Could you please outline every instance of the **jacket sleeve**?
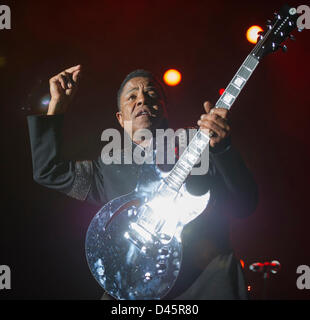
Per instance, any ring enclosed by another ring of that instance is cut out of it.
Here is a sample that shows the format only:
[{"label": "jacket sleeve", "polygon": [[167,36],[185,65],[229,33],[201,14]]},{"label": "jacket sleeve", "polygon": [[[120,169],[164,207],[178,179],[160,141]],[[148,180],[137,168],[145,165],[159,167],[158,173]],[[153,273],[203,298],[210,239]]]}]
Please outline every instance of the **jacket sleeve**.
[{"label": "jacket sleeve", "polygon": [[225,187],[228,198],[227,206],[229,210],[234,216],[241,217],[245,217],[253,213],[256,208],[258,201],[258,188],[253,176],[247,167],[238,151],[230,144],[224,151],[215,153],[210,152],[210,158],[215,166],[217,172],[221,177],[223,184]]},{"label": "jacket sleeve", "polygon": [[64,115],[42,115],[28,116],[28,122],[33,168],[33,177],[36,182],[44,186],[61,192],[69,196],[82,201],[87,200],[94,204],[100,204],[104,199],[104,195],[100,196],[98,188],[101,179],[98,175],[99,173],[96,161],[89,160],[81,161],[65,160],[62,153],[63,134],[62,133],[64,119]]}]

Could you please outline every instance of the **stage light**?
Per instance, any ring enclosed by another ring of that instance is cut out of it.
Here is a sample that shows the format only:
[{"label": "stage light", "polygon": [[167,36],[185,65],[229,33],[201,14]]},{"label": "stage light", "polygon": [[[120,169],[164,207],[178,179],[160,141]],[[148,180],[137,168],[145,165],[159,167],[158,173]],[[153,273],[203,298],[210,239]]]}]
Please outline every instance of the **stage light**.
[{"label": "stage light", "polygon": [[240,263],[242,268],[244,268],[244,264],[245,265],[243,260],[241,259],[240,258]]},{"label": "stage light", "polygon": [[179,84],[181,80],[181,74],[178,70],[174,69],[168,69],[164,74],[163,79],[166,84],[170,86],[175,86]]},{"label": "stage light", "polygon": [[219,91],[219,94],[222,95],[224,93],[225,89],[223,88],[222,87]]},{"label": "stage light", "polygon": [[264,30],[259,26],[255,25],[253,26],[252,26],[247,30],[246,35],[247,40],[251,43],[256,44],[259,35],[258,33]]},{"label": "stage light", "polygon": [[48,94],[44,96],[43,96],[40,101],[40,105],[42,108],[46,108],[49,104],[50,100],[50,95]]}]

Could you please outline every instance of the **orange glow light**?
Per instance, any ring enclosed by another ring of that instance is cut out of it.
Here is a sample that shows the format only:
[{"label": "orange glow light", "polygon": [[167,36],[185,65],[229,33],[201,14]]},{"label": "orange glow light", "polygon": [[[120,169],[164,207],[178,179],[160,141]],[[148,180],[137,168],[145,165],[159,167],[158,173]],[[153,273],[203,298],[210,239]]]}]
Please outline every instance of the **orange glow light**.
[{"label": "orange glow light", "polygon": [[246,34],[247,40],[251,43],[255,44],[257,43],[257,39],[259,35],[258,33],[263,30],[260,26],[254,25],[247,30]]},{"label": "orange glow light", "polygon": [[225,89],[223,88],[222,87],[219,91],[219,94],[222,95],[224,93]]},{"label": "orange glow light", "polygon": [[244,268],[244,264],[245,265],[243,260],[241,259],[240,258],[240,263],[242,268]]},{"label": "orange glow light", "polygon": [[170,86],[175,86],[179,84],[181,80],[181,74],[178,70],[172,69],[168,69],[164,74],[163,79],[166,84]]}]

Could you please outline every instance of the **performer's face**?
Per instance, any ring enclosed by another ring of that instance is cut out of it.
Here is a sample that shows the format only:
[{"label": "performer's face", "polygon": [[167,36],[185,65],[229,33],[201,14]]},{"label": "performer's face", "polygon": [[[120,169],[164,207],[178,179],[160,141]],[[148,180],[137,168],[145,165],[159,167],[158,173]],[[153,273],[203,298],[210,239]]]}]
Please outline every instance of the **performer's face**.
[{"label": "performer's face", "polygon": [[120,111],[116,113],[120,125],[124,128],[125,121],[132,121],[132,132],[126,132],[132,137],[136,130],[141,129],[147,129],[152,130],[157,128],[163,119],[165,104],[159,85],[152,79],[144,77],[137,77],[128,81],[123,88],[120,98]]}]

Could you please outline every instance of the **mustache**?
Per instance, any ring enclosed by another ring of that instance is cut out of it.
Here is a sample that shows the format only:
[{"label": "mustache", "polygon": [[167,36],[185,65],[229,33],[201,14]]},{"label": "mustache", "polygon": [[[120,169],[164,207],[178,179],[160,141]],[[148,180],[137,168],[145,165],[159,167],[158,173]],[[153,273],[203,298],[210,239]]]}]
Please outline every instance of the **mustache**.
[{"label": "mustache", "polygon": [[159,109],[156,105],[156,108],[153,107],[151,108],[147,106],[143,106],[136,110],[134,110],[133,116],[136,118],[142,115],[147,115],[151,117],[157,117],[158,113],[159,113],[158,110]]}]

